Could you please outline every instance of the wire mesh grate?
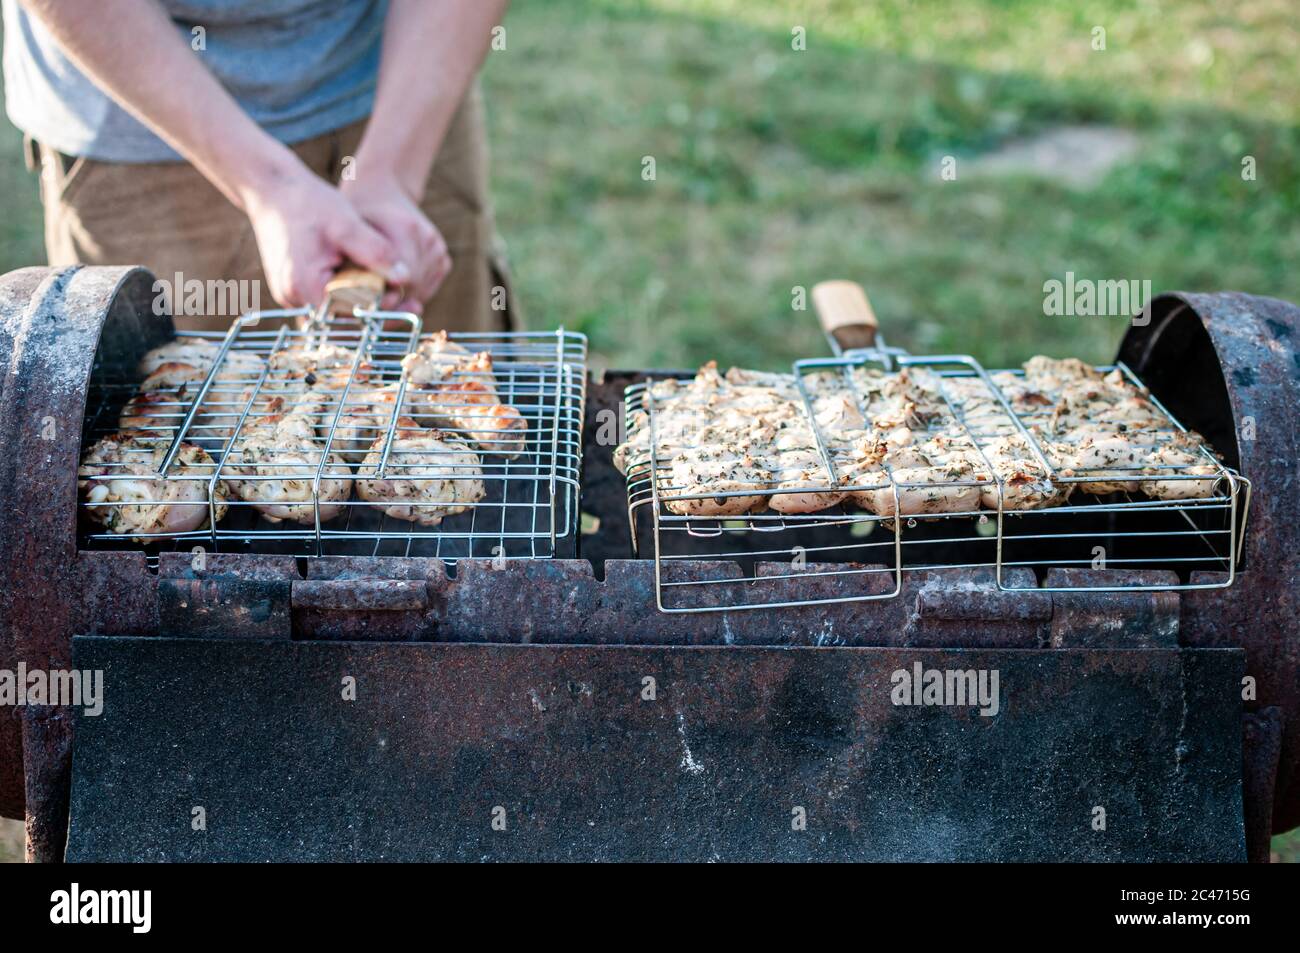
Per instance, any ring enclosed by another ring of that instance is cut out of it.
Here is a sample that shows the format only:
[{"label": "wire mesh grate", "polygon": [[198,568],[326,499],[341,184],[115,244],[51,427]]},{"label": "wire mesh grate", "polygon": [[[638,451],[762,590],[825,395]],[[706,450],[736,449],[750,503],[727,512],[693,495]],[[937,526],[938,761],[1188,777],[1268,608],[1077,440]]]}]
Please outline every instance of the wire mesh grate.
[{"label": "wire mesh grate", "polygon": [[163,352],[134,369],[97,366],[88,403],[81,482],[82,543],[93,548],[204,549],[260,553],[520,559],[551,558],[576,548],[583,419],[586,396],[586,337],[568,331],[425,334],[415,316],[377,311],[311,321],[300,327],[267,327],[271,319],[308,319],[309,311],[263,312],[238,319],[227,335],[183,333]]},{"label": "wire mesh grate", "polygon": [[[680,462],[696,451],[719,409],[706,405],[685,425],[675,416],[664,426],[664,407],[680,407],[683,382],[646,381],[626,389],[628,433],[641,433],[625,464],[633,549],[653,548],[659,608],[672,613],[761,608],[892,598],[902,591],[904,574],[944,568],[992,568],[998,589],[1059,591],[1172,590],[1228,587],[1235,579],[1249,506],[1250,482],[1224,464],[1192,434],[1122,364],[1089,369],[1086,379],[1105,380],[1114,394],[1126,400],[1130,424],[1111,427],[1135,453],[1131,463],[1106,457],[1104,466],[1078,466],[1085,455],[1063,442],[1073,431],[1059,424],[1060,395],[1036,393],[1021,370],[988,372],[969,355],[912,356],[893,348],[794,363],[792,375],[749,375],[760,385],[789,391],[815,441],[816,459],[801,482],[755,482],[710,495],[680,478]],[[862,451],[845,452],[852,438],[881,439],[868,405],[880,392],[907,375],[928,374],[933,401],[927,414],[909,421],[903,439],[960,456],[969,466],[946,476],[942,459],[927,469],[899,469],[885,452],[873,469],[853,468]],[[729,499],[742,501],[726,517],[691,514],[689,501],[715,496],[713,510]],[[803,494],[812,500],[802,513],[772,513],[772,501]],[[1099,440],[1113,407],[1102,407],[1090,438]],[[1166,573],[1153,581],[1150,569]]]}]

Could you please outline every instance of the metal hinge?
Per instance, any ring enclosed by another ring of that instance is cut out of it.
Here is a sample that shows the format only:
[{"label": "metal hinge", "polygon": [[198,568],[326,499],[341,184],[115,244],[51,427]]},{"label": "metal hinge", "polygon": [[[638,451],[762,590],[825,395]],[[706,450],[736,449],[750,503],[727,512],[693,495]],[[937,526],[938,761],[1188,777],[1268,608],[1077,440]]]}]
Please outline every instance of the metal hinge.
[{"label": "metal hinge", "polygon": [[939,580],[919,588],[915,604],[916,637],[926,638],[924,631],[931,628],[942,639],[952,638],[955,623],[960,638],[981,641],[980,633],[987,630],[990,640],[1003,645],[1008,626],[1022,628],[1041,645],[1062,648],[1177,648],[1182,607],[1179,593],[1167,591],[1137,591],[1057,592],[1029,589],[1010,591]]},{"label": "metal hinge", "polygon": [[1052,594],[1054,608],[1051,629],[1050,646],[1060,648],[1178,648],[1182,601],[1178,592],[1162,591],[1112,592],[1057,592]]},{"label": "metal hinge", "polygon": [[917,593],[916,608],[919,619],[964,622],[1046,622],[1052,618],[1053,610],[1051,594],[1033,591],[1011,592],[985,588],[944,586],[924,587]]}]

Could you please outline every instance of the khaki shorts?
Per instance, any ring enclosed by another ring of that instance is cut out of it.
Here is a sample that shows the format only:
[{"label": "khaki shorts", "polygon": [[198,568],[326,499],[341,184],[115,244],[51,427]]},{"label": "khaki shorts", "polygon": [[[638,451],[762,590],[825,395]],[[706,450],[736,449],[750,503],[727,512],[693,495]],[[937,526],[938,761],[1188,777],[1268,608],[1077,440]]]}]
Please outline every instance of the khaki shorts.
[{"label": "khaki shorts", "polygon": [[[183,162],[129,164],[68,157],[32,141],[27,155],[34,168],[40,168],[48,264],[142,265],[172,285],[178,272],[186,282],[258,281],[261,308],[276,308],[268,293],[252,226],[246,217],[192,166]],[[520,318],[493,218],[488,189],[488,155],[482,96],[474,85],[457,112],[429,178],[421,207],[446,238],[453,261],[452,272],[423,312],[424,329],[495,331],[518,328]],[[291,146],[312,171],[332,182],[340,180],[345,160],[355,154],[365,127],[364,121]],[[177,327],[196,330],[225,330],[236,314],[178,315]]]}]

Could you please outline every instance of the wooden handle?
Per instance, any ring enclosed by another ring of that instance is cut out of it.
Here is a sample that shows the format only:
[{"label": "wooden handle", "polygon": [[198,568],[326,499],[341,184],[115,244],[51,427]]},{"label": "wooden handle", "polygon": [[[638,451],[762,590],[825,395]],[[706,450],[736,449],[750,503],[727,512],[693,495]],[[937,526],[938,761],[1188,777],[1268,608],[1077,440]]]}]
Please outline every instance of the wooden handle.
[{"label": "wooden handle", "polygon": [[383,276],[358,266],[347,265],[340,268],[326,285],[324,294],[332,312],[336,314],[350,314],[358,307],[365,309],[377,308],[386,288],[386,282]]},{"label": "wooden handle", "polygon": [[812,288],[813,303],[824,333],[844,350],[874,347],[878,331],[878,322],[864,289],[855,282],[844,280],[834,280],[819,283]]}]

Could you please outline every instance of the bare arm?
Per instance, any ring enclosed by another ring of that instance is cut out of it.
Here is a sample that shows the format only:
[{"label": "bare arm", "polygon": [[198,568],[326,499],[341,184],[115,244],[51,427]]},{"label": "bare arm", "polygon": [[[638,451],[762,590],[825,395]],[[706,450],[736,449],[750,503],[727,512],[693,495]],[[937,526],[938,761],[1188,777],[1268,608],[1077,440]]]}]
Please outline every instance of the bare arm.
[{"label": "bare arm", "polygon": [[395,177],[411,197],[418,199],[454,114],[489,48],[492,28],[500,24],[509,0],[392,0],[384,31],[382,58],[374,110],[357,155],[358,174],[386,174]]},{"label": "bare arm", "polygon": [[406,280],[408,268],[399,264],[389,243],[367,226],[341,194],[312,174],[291,151],[255,124],[189,48],[158,0],[20,0],[49,30],[75,64],[126,109],[178,151],[252,220],[273,296],[292,306],[316,301],[332,269],[347,256],[390,277],[395,283]]},{"label": "bare arm", "polygon": [[419,262],[400,308],[414,310],[435,291],[452,265],[440,233],[418,208],[431,169],[453,117],[489,47],[493,28],[500,24],[509,0],[391,0],[383,36],[383,49],[374,110],[355,158],[356,177],[341,186],[368,222],[393,243],[403,261]]}]

